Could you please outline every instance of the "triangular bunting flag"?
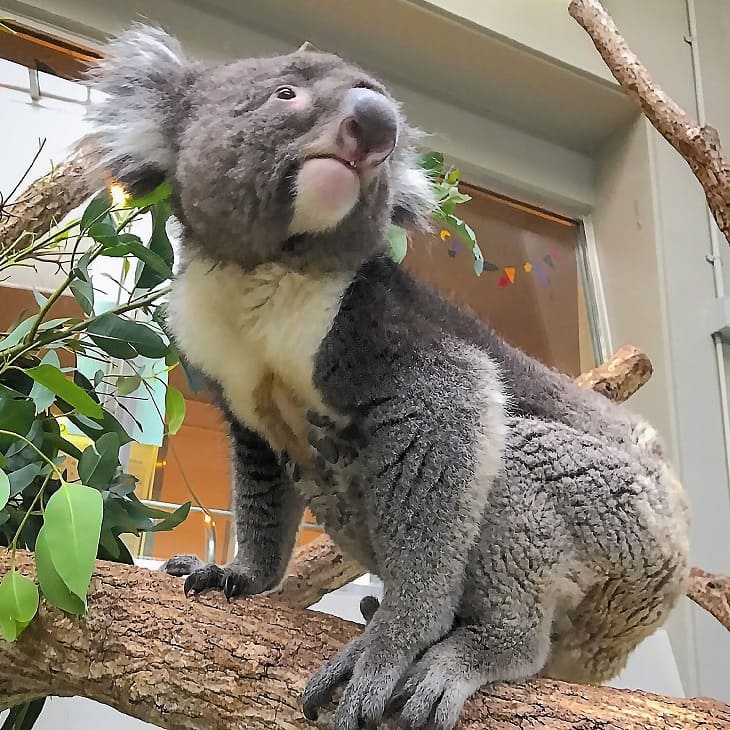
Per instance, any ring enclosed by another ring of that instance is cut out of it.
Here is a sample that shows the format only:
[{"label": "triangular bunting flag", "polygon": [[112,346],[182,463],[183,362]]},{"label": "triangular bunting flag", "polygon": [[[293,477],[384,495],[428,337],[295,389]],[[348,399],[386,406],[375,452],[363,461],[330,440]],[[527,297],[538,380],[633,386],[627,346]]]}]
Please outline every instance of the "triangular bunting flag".
[{"label": "triangular bunting flag", "polygon": [[547,254],[543,259],[544,263],[551,268],[555,268],[554,262],[553,259],[550,254]]},{"label": "triangular bunting flag", "polygon": [[507,276],[510,281],[510,283],[514,283],[515,277],[515,268],[513,267],[506,267],[504,270],[505,275]]},{"label": "triangular bunting flag", "polygon": [[559,248],[557,247],[553,247],[550,252],[551,257],[554,261],[558,261],[562,255]]},{"label": "triangular bunting flag", "polygon": [[526,273],[530,273],[531,272],[533,267],[532,263],[528,261],[524,264],[523,268]]},{"label": "triangular bunting flag", "polygon": [[485,260],[484,263],[484,270],[486,271],[493,272],[498,271],[499,267],[497,266],[493,263],[489,261]]},{"label": "triangular bunting flag", "polygon": [[502,288],[510,286],[512,282],[509,279],[506,275],[507,274],[503,274],[500,279],[498,285],[498,286]]},{"label": "triangular bunting flag", "polygon": [[548,280],[545,271],[540,263],[536,262],[533,267],[534,272],[541,284],[546,285],[548,284]]}]

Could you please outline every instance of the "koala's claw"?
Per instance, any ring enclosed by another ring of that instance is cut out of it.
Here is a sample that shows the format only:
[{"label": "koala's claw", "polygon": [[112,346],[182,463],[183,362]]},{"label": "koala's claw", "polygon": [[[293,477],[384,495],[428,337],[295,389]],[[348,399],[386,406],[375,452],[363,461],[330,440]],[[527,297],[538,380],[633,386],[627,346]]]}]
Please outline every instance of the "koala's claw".
[{"label": "koala's claw", "polygon": [[368,650],[367,644],[361,640],[355,639],[332,660],[324,665],[308,682],[303,698],[303,711],[306,718],[312,721],[317,718],[319,709],[331,700],[338,685],[350,678],[342,694],[333,717],[333,730],[358,730],[362,727],[375,728],[380,726],[390,697],[405,667],[406,662],[388,661]]},{"label": "koala's claw", "polygon": [[457,723],[465,703],[474,691],[475,687],[462,672],[455,671],[455,667],[436,661],[432,663],[427,653],[425,657],[411,668],[394,693],[386,710],[388,716],[400,713],[397,725],[404,730],[419,730],[427,727],[431,730],[452,730]]},{"label": "koala's claw", "polygon": [[184,585],[184,592],[187,597],[191,593],[195,595],[211,589],[222,591],[228,600],[247,593],[250,581],[246,576],[229,568],[222,568],[211,563],[191,573],[186,579]]}]

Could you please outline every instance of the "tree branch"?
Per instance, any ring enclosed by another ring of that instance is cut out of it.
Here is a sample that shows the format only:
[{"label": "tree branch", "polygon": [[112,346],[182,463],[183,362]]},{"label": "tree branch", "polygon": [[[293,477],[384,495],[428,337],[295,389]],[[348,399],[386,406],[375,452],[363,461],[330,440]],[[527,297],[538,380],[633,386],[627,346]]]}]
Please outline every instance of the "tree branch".
[{"label": "tree branch", "polygon": [[[178,580],[161,573],[125,565],[99,562],[91,586],[87,616],[72,618],[42,603],[38,616],[15,643],[0,642],[0,708],[45,695],[82,696],[102,702],[135,717],[171,730],[254,730],[309,727],[299,708],[299,696],[310,673],[357,633],[359,627],[326,615],[283,608],[259,597],[227,603],[220,595],[210,594],[188,601],[182,594]],[[730,707],[711,700],[678,700],[600,687],[578,687],[548,680],[496,686],[474,698],[467,706],[460,729],[537,727],[555,730],[579,726],[639,730],[647,727],[713,730],[730,726]],[[21,572],[30,576],[32,561],[29,554],[18,552],[15,559]],[[0,558],[0,575],[9,569],[9,555]],[[328,728],[328,717],[324,713],[316,725]]]},{"label": "tree branch", "polygon": [[699,568],[693,568],[691,572],[690,586],[687,594],[693,601],[713,615],[724,626],[730,631],[730,576],[720,576],[709,573]]},{"label": "tree branch", "polygon": [[638,103],[649,121],[688,163],[704,190],[708,204],[720,229],[730,244],[730,168],[723,155],[717,130],[708,125],[702,126],[685,112],[654,80],[620,34],[614,22],[598,0],[572,0],[569,7],[570,14],[587,32],[610,71],[627,94]]},{"label": "tree branch", "polygon": [[87,170],[82,163],[81,156],[77,154],[71,156],[59,164],[50,172],[31,183],[17,199],[5,204],[4,214],[0,220],[0,248],[8,246],[25,232],[35,235],[43,234],[92,194],[93,190],[89,188]]}]

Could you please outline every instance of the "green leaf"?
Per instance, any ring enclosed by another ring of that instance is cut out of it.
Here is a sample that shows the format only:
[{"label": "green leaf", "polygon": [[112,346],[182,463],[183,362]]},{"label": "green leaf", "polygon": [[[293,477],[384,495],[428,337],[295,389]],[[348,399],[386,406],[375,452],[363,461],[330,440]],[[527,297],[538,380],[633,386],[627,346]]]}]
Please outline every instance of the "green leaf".
[{"label": "green leaf", "polygon": [[99,420],[88,419],[82,416],[74,415],[69,415],[69,420],[81,430],[86,435],[95,440],[99,438],[101,432],[106,433],[113,432],[118,436],[121,446],[129,443],[132,439],[117,419],[105,410],[103,410],[103,418]]},{"label": "green leaf", "polygon": [[82,215],[80,224],[82,231],[87,230],[94,222],[106,219],[111,220],[108,214],[113,205],[109,191],[105,188],[98,193],[90,202]]},{"label": "green leaf", "polygon": [[391,225],[388,237],[388,252],[391,258],[397,263],[402,262],[406,255],[408,250],[408,240],[406,231],[402,228],[395,225]]},{"label": "green leaf", "polygon": [[186,407],[185,400],[181,392],[172,386],[168,386],[166,391],[165,408],[166,421],[168,428],[168,433],[174,435],[180,428],[184,420]]},{"label": "green leaf", "polygon": [[118,234],[115,226],[110,219],[96,222],[91,225],[88,231],[88,235],[96,241],[106,247],[115,246],[118,242]]},{"label": "green leaf", "polygon": [[33,294],[36,301],[39,307],[43,308],[47,303],[48,299],[42,293],[35,289],[33,289]]},{"label": "green leaf", "polygon": [[[37,415],[43,412],[49,408],[55,400],[55,394],[45,386],[38,382],[34,382],[33,386],[30,392],[30,397],[34,402]],[[49,351],[44,357],[40,364],[48,364],[59,369],[60,365],[58,355],[53,351]]]},{"label": "green leaf", "polygon": [[129,207],[140,208],[144,208],[158,203],[169,198],[172,192],[169,182],[164,181],[148,194],[139,196],[131,199],[128,202]]},{"label": "green leaf", "polygon": [[113,478],[119,464],[119,453],[120,445],[118,436],[114,433],[106,433],[98,439],[94,445],[86,448],[83,452],[78,464],[78,470],[79,476],[83,483],[89,486],[99,488],[108,487]]},{"label": "green leaf", "polygon": [[433,151],[429,151],[422,154],[418,157],[418,163],[420,167],[433,175],[441,175],[444,167],[444,155],[441,153]]},{"label": "green leaf", "polygon": [[105,338],[109,341],[114,341],[127,344],[142,356],[155,359],[164,357],[168,348],[160,336],[147,326],[138,322],[122,318],[112,313],[105,313],[89,324],[88,331],[96,343],[96,337]]},{"label": "green leaf", "polygon": [[[152,218],[153,226],[148,245],[149,249],[163,261],[168,270],[172,271],[174,260],[174,250],[167,234],[166,224],[171,214],[171,208],[169,202],[162,202],[152,207]],[[150,267],[144,267],[139,274],[136,285],[140,288],[151,288],[161,281],[160,277]]]},{"label": "green leaf", "polygon": [[92,315],[94,308],[94,293],[92,284],[87,279],[79,278],[71,281],[70,288],[74,297],[86,315]]},{"label": "green leaf", "polygon": [[139,238],[132,234],[123,234],[118,237],[119,242],[114,245],[104,249],[104,256],[117,257],[132,255],[141,260],[145,265],[149,267],[160,277],[156,283],[168,279],[172,277],[172,272],[163,259],[155,253],[144,246]]},{"label": "green leaf", "polygon": [[142,377],[136,374],[131,376],[118,376],[116,380],[116,387],[118,395],[123,396],[129,395],[135,391],[142,385]]},{"label": "green leaf", "polygon": [[102,408],[85,391],[68,378],[57,368],[49,364],[42,364],[24,371],[37,382],[43,385],[76,409],[80,414],[93,418],[102,418]]},{"label": "green leaf", "polygon": [[54,567],[62,580],[72,593],[85,602],[94,564],[100,534],[103,512],[103,501],[101,493],[97,490],[83,485],[64,484],[53,494],[46,505],[44,526],[45,536]]},{"label": "green leaf", "polygon": [[0,509],[3,509],[7,503],[10,497],[10,482],[8,477],[6,473],[0,468]]},{"label": "green leaf", "polygon": [[[33,423],[35,416],[35,407],[32,401],[23,399],[16,399],[0,396],[0,430],[8,431],[23,436],[27,434]],[[17,440],[10,436],[0,434],[0,445],[7,444]]]},{"label": "green leaf", "polygon": [[67,454],[77,460],[81,458],[82,452],[71,442],[56,434],[46,434],[43,442],[46,443],[53,448]]},{"label": "green leaf", "polygon": [[80,615],[84,613],[85,608],[84,601],[70,591],[58,573],[53,563],[51,551],[47,539],[45,526],[37,537],[35,549],[36,573],[42,591],[47,600],[53,605],[71,614]]},{"label": "green leaf", "polygon": [[190,510],[191,502],[187,502],[161,520],[146,531],[149,532],[170,531],[181,523],[188,517]]},{"label": "green leaf", "polygon": [[31,485],[36,478],[42,473],[47,470],[48,466],[45,462],[36,461],[26,465],[9,473],[9,478],[11,489],[11,496],[15,496]]},{"label": "green leaf", "polygon": [[15,568],[5,574],[0,584],[0,630],[7,641],[14,641],[17,637],[33,618],[37,612],[39,599],[38,589],[34,582],[28,578],[21,575]]},{"label": "green leaf", "polygon": [[33,727],[44,706],[46,698],[42,698],[34,700],[16,705],[11,708],[7,717],[0,730],[32,730]]},{"label": "green leaf", "polygon": [[4,338],[0,342],[0,351],[10,348],[20,343],[23,338],[29,333],[36,319],[37,315],[34,315],[18,323],[13,330]]}]

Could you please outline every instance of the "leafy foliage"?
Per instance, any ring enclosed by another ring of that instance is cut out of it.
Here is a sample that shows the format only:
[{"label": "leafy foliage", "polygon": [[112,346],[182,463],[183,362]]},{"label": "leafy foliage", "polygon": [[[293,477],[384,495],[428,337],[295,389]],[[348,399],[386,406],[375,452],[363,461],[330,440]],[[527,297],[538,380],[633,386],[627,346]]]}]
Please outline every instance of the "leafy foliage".
[{"label": "leafy foliage", "polygon": [[[124,472],[119,450],[132,439],[117,417],[129,397],[151,399],[153,382],[177,365],[179,357],[164,329],[162,303],[175,262],[165,225],[170,215],[169,186],[164,184],[144,198],[115,205],[106,189],[94,197],[78,218],[40,236],[0,243],[0,273],[14,266],[34,266],[40,261],[54,261],[64,278],[50,295],[34,292],[39,310],[24,317],[0,337],[0,542],[15,554],[17,547],[34,551],[39,589],[47,602],[71,614],[84,614],[94,562],[97,558],[133,562],[121,535],[172,529],[189,515],[189,503],[172,513],[151,508],[135,496],[135,478]],[[14,641],[36,614],[40,594],[36,583],[12,567],[0,583],[0,631],[5,640]],[[96,260],[122,259],[123,278],[117,284],[128,296],[121,304],[101,303],[90,270]],[[179,429],[185,413],[183,394],[169,387],[167,417],[170,433]],[[9,727],[31,727],[41,707],[32,703],[12,709]],[[82,314],[76,317],[51,318],[53,306],[63,294],[73,296]],[[146,243],[129,230],[134,221],[148,216],[153,231]],[[82,449],[68,435],[75,428],[93,442]],[[98,363],[96,375],[87,377],[78,366],[81,360]]]},{"label": "leafy foliage", "polygon": [[[484,267],[484,259],[474,231],[468,224],[455,214],[456,206],[471,200],[470,196],[461,192],[459,188],[461,173],[457,168],[447,168],[443,154],[433,151],[428,151],[419,156],[419,164],[431,180],[433,185],[437,206],[433,213],[435,220],[457,235],[464,245],[472,251],[474,271],[478,277],[482,274]],[[389,233],[388,250],[391,257],[399,263],[406,257],[408,249],[408,240],[406,231],[398,226],[392,225]]]}]

